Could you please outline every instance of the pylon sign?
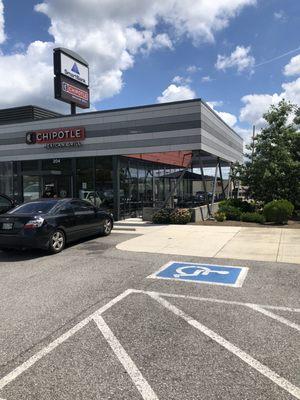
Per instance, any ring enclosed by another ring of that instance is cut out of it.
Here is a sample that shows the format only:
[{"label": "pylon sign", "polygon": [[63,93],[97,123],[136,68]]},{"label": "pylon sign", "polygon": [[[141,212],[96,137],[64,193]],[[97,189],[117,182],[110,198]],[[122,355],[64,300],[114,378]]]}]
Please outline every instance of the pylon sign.
[{"label": "pylon sign", "polygon": [[56,48],[54,51],[54,86],[55,98],[62,101],[72,104],[72,103],[81,108],[90,108],[89,82],[89,67],[87,62],[83,58],[73,51],[63,48]]}]

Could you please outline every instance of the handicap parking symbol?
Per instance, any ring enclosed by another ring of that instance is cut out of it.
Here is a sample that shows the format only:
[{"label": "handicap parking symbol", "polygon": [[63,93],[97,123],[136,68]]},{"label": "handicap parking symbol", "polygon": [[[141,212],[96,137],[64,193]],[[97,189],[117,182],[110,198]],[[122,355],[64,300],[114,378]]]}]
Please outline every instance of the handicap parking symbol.
[{"label": "handicap parking symbol", "polygon": [[248,272],[248,267],[225,266],[182,262],[171,261],[163,266],[159,271],[149,276],[148,278],[165,279],[184,281],[198,283],[203,283],[236,287],[240,287],[242,286]]}]

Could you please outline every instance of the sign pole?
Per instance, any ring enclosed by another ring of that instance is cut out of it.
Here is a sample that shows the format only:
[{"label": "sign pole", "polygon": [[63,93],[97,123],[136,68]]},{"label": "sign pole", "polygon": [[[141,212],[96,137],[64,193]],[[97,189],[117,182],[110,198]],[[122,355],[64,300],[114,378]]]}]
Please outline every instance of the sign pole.
[{"label": "sign pole", "polygon": [[71,115],[76,115],[76,105],[73,101],[71,104]]}]

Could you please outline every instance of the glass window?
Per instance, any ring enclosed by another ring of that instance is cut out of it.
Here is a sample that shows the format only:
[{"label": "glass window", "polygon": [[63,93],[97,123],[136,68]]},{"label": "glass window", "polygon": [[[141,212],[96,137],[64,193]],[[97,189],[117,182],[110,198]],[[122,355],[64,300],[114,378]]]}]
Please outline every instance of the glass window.
[{"label": "glass window", "polygon": [[86,201],[83,201],[75,200],[71,202],[71,204],[75,212],[84,212],[89,211],[87,212],[93,211],[95,210],[93,205],[92,205]]},{"label": "glass window", "polygon": [[127,162],[125,162],[121,164],[120,173],[120,210],[123,217],[130,215],[130,204],[131,206],[130,199],[130,176],[129,169],[126,163]]},{"label": "glass window", "polygon": [[53,201],[45,201],[28,203],[20,206],[14,209],[9,212],[11,214],[15,214],[30,213],[28,214],[34,213],[32,214],[37,213],[41,214],[44,213],[48,213],[52,208],[56,206],[57,202],[58,201],[51,200]]},{"label": "glass window", "polygon": [[61,158],[58,158],[54,159],[50,159],[42,160],[42,170],[51,171],[61,171],[62,174],[70,175],[72,173],[72,169],[71,160],[70,158],[60,159]]},{"label": "glass window", "polygon": [[114,197],[112,177],[113,172],[112,161],[112,157],[97,157],[95,160],[95,191],[93,195],[94,197],[94,205],[99,208],[103,208],[112,211],[114,207]]},{"label": "glass window", "polygon": [[81,199],[86,199],[87,195],[92,191],[94,192],[94,171],[93,167],[94,167],[93,163],[94,159],[92,157],[88,158],[78,158],[76,161],[76,168],[77,190],[77,196]]},{"label": "glass window", "polygon": [[23,161],[22,164],[22,171],[34,171],[34,172],[38,170],[39,169],[38,160],[30,160],[28,161]]},{"label": "glass window", "polygon": [[10,196],[13,196],[13,163],[11,162],[3,162],[1,163],[0,164],[0,193]]},{"label": "glass window", "polygon": [[11,209],[13,207],[13,203],[10,199],[0,195],[0,213],[4,213]]},{"label": "glass window", "polygon": [[23,176],[23,197],[25,202],[39,199],[41,196],[41,192],[40,177],[38,176]]}]

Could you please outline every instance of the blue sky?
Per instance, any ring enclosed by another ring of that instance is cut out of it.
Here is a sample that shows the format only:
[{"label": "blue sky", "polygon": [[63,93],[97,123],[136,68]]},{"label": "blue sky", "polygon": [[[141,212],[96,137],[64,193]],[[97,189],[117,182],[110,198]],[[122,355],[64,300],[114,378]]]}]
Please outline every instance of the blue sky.
[{"label": "blue sky", "polygon": [[[252,124],[262,125],[261,113],[271,104],[285,97],[297,104],[300,100],[300,59],[295,59],[293,72],[285,73],[284,68],[300,53],[300,49],[276,60],[261,64],[300,47],[299,25],[300,21],[300,1],[293,0],[216,0],[217,6],[209,6],[209,0],[164,0],[168,8],[161,8],[158,1],[149,2],[142,0],[127,0],[128,7],[122,11],[119,0],[77,0],[72,0],[73,14],[69,15],[70,0],[45,0],[37,7],[38,1],[4,0],[4,39],[1,44],[0,69],[6,69],[7,83],[0,89],[15,92],[2,101],[1,107],[35,103],[65,111],[64,105],[52,99],[53,95],[51,69],[52,48],[56,45],[63,45],[77,51],[90,61],[92,70],[91,77],[94,109],[107,109],[153,103],[181,98],[200,97],[209,102],[226,120],[246,137]],[[182,6],[190,7],[194,4],[197,19],[193,18],[193,12],[188,12],[178,21]],[[284,83],[290,84],[287,89],[281,88]],[[101,13],[101,22],[97,17],[97,12]],[[203,25],[197,26],[197,20],[201,20]],[[27,79],[28,87],[20,79]]]}]

